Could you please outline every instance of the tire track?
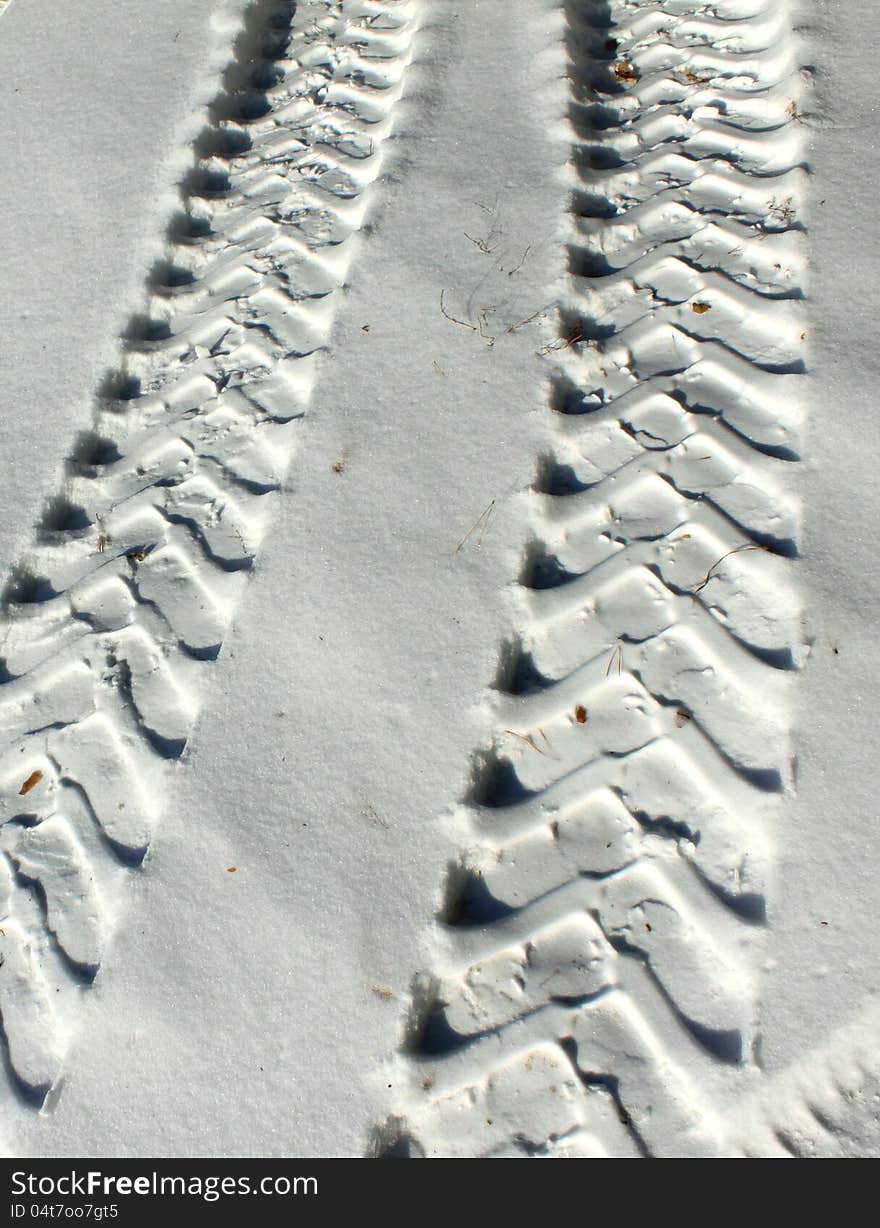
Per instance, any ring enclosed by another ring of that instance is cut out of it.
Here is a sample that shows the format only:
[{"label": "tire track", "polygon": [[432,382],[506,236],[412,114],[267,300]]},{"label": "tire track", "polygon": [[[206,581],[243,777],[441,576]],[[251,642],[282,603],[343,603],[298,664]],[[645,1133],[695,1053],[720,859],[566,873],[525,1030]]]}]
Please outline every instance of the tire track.
[{"label": "tire track", "polygon": [[876,1150],[877,1097],[880,1084],[880,1065],[877,1058],[880,1035],[880,1008],[869,1001],[852,1022],[836,1031],[821,1045],[809,1050],[783,1071],[767,1078],[757,1090],[733,1107],[727,1123],[731,1154],[744,1157],[823,1157],[873,1154]]},{"label": "tire track", "polygon": [[336,289],[343,284],[366,206],[365,191],[381,171],[383,146],[412,52],[419,5],[413,0],[253,0],[196,152],[162,259],[152,271],[145,307],[128,322],[120,363],[99,388],[92,429],[75,441],[63,487],[47,505],[34,545],[6,583],[0,631],[0,1005],[12,1096],[38,1106],[57,1082],[75,1022],[77,1000],[94,978],[121,910],[125,880],[149,849],[172,772],[197,715],[205,663],[215,658],[265,528],[271,500],[290,462],[320,353],[328,343]]},{"label": "tire track", "polygon": [[475,758],[472,789],[455,821],[462,856],[449,871],[434,937],[435,965],[415,986],[403,1053],[385,1080],[399,1090],[371,1145],[373,1155],[707,1154],[725,1150],[728,1130],[718,1103],[758,1079],[757,977],[773,862],[772,816],[792,784],[787,694],[806,650],[790,561],[797,554],[798,512],[784,469],[800,452],[799,374],[804,370],[802,205],[806,176],[797,108],[802,84],[785,0],[722,0],[711,6],[680,0],[662,4],[568,0],[566,38],[570,64],[571,210],[568,226],[569,275],[560,300],[558,337],[548,345],[552,437],[533,488],[533,533],[520,576],[521,636],[502,650],[496,687],[497,737]]}]

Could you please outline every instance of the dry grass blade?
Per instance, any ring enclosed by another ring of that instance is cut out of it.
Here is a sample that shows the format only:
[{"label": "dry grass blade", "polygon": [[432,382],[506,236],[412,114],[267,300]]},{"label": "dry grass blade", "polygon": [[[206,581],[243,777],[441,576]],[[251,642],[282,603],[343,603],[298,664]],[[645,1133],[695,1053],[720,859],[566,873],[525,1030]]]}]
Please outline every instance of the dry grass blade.
[{"label": "dry grass blade", "polygon": [[507,271],[507,276],[512,276],[523,267],[531,249],[531,245],[527,245],[519,262],[516,266]]},{"label": "dry grass blade", "polygon": [[533,742],[531,734],[527,736],[510,729],[504,729],[504,733],[516,738],[538,754],[546,757],[546,752]]},{"label": "dry grass blade", "polygon": [[746,551],[761,550],[767,550],[765,546],[755,543],[746,543],[734,548],[723,555],[710,567],[701,583],[691,591],[691,595],[695,598],[707,585],[714,575],[718,567],[727,559],[733,555]]},{"label": "dry grass blade", "polygon": [[495,499],[492,499],[488,505],[480,515],[467,533],[457,546],[455,553],[458,553],[477,529],[479,529],[478,546],[482,544],[483,536],[495,505]]},{"label": "dry grass blade", "polygon": [[622,647],[618,642],[612,649],[607,666],[606,665],[605,678],[609,677],[616,658],[617,666],[617,673],[619,677],[622,671]]}]

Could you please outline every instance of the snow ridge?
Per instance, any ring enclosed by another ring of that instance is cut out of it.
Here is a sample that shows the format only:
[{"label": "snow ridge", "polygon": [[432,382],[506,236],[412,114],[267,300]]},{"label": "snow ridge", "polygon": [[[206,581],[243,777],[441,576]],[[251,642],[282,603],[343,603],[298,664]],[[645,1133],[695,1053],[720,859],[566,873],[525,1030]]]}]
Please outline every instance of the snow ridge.
[{"label": "snow ridge", "polygon": [[366,209],[365,189],[382,171],[382,148],[412,51],[419,10],[418,0],[255,0],[248,10],[208,126],[201,133],[163,259],[152,271],[145,308],[128,322],[121,363],[99,389],[92,430],[78,439],[70,454],[63,489],[47,503],[35,544],[6,585],[0,619],[0,1001],[10,1102],[41,1106],[58,1079],[75,1023],[77,1001],[96,975],[122,906],[125,882],[147,853],[175,767],[196,718],[206,663],[216,657],[264,531],[272,500],[295,450],[297,425],[307,406],[319,355],[328,343],[337,289],[343,284]]},{"label": "snow ridge", "polygon": [[395,1095],[370,1151],[382,1155],[705,1155],[728,1150],[731,1129],[721,1106],[761,1082],[758,995],[762,938],[772,897],[773,813],[793,785],[787,696],[807,650],[791,565],[797,551],[799,509],[784,470],[800,453],[799,375],[804,371],[802,202],[807,181],[798,108],[802,85],[788,5],[782,0],[566,1],[571,144],[570,274],[560,304],[558,337],[548,346],[552,440],[533,485],[534,535],[521,576],[522,634],[503,650],[496,689],[497,737],[475,760],[472,789],[455,821],[462,853],[450,871],[433,939],[435,966],[416,985],[402,1053],[385,1073]]}]

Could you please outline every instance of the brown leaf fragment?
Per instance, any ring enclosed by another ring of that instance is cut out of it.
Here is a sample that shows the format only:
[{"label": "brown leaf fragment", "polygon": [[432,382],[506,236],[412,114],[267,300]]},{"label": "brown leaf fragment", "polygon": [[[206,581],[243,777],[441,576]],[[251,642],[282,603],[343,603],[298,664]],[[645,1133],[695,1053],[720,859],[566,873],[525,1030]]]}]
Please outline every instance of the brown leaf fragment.
[{"label": "brown leaf fragment", "polygon": [[580,705],[575,707],[574,712],[575,720],[580,724],[585,724],[587,720],[587,712],[584,706]]},{"label": "brown leaf fragment", "polygon": [[42,772],[38,770],[34,770],[27,778],[21,786],[18,795],[23,796],[30,792],[42,779]]},{"label": "brown leaf fragment", "polygon": [[710,311],[711,304],[701,301],[696,301],[691,304],[691,310],[696,314],[705,314],[709,309]]}]

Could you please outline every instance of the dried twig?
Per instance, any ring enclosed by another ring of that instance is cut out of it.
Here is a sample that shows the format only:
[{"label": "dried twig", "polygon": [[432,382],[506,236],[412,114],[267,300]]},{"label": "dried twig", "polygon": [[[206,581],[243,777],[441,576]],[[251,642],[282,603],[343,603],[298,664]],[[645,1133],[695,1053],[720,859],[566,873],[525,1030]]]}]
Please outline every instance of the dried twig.
[{"label": "dried twig", "polygon": [[487,317],[494,309],[481,308],[479,315],[479,332],[481,337],[489,346],[493,346],[496,338],[487,332]]},{"label": "dried twig", "polygon": [[539,350],[539,354],[543,356],[548,354],[566,349],[584,340],[583,334],[580,331],[568,338],[559,338],[557,341],[550,343]]},{"label": "dried twig", "polygon": [[[489,239],[476,238],[463,231],[464,236],[478,248],[483,254],[490,255],[496,251],[498,247],[489,247]],[[490,237],[493,232],[490,232]]]},{"label": "dried twig", "polygon": [[512,325],[505,330],[505,334],[510,334],[527,325],[544,314],[545,308],[541,308],[530,316]]},{"label": "dried twig", "polygon": [[684,69],[680,70],[680,74],[688,83],[698,85],[706,85],[711,84],[712,77],[702,77],[693,72],[689,67],[685,67]]},{"label": "dried twig", "polygon": [[440,308],[441,312],[448,320],[472,331],[479,331],[477,327],[469,322],[460,319],[450,314],[446,309],[444,303],[445,288],[440,293]]}]

